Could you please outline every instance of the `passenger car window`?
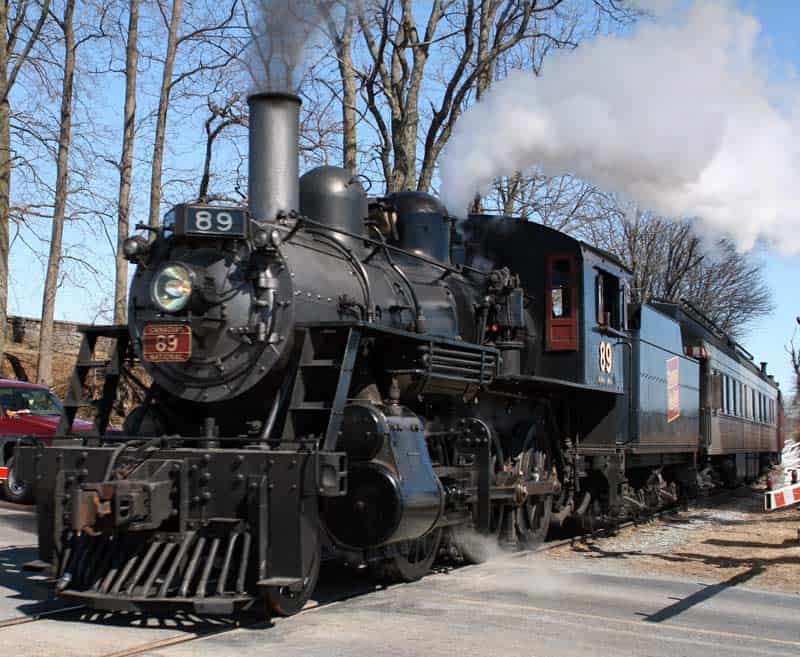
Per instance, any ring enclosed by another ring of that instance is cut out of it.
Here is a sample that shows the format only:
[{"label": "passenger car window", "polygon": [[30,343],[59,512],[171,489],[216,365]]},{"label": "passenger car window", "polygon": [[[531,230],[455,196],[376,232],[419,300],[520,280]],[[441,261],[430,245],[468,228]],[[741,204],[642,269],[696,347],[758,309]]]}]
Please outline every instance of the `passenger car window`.
[{"label": "passenger car window", "polygon": [[729,397],[729,390],[728,379],[727,375],[722,375],[723,383],[722,388],[723,392],[722,401],[722,413],[728,413]]}]

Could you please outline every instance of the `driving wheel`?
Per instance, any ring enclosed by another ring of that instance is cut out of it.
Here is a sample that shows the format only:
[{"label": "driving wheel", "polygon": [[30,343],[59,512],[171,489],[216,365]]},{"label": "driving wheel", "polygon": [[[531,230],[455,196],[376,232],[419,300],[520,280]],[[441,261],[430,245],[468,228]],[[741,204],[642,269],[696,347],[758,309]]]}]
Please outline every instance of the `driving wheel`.
[{"label": "driving wheel", "polygon": [[379,565],[376,572],[379,578],[391,582],[412,582],[418,580],[430,572],[431,567],[438,553],[442,535],[442,529],[438,528],[431,531],[419,538],[401,542],[394,546],[395,550],[394,554]]},{"label": "driving wheel", "polygon": [[[552,510],[552,495],[529,495],[521,505],[516,508],[515,513],[517,539],[521,548],[532,549],[541,545],[546,538],[549,529]],[[523,484],[530,482],[549,482],[553,476],[553,469],[548,447],[536,438],[535,425],[528,432],[518,464],[520,479]]]},{"label": "driving wheel", "polygon": [[320,548],[317,544],[313,549],[308,567],[301,586],[297,587],[284,586],[267,588],[266,597],[268,609],[274,615],[286,617],[298,613],[306,604],[315,590],[319,577],[321,558]]}]

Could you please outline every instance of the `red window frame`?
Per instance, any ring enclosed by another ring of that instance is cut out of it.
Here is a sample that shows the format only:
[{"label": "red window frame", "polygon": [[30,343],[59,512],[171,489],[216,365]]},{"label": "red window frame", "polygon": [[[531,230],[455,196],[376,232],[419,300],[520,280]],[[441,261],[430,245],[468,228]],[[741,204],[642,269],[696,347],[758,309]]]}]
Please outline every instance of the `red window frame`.
[{"label": "red window frame", "polygon": [[[577,294],[577,260],[574,253],[559,253],[547,255],[546,260],[545,318],[545,351],[574,351],[578,349],[578,312],[579,304]],[[567,261],[569,265],[569,284],[566,288],[570,293],[569,316],[553,318],[552,307],[553,275],[555,263]]]}]

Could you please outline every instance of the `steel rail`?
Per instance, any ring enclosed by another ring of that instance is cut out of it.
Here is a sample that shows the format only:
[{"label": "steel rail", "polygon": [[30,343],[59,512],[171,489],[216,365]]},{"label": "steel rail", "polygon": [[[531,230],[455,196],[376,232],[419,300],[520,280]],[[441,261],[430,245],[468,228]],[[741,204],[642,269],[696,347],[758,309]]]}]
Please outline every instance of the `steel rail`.
[{"label": "steel rail", "polygon": [[595,532],[589,532],[583,533],[577,532],[572,536],[548,542],[534,549],[512,554],[510,558],[519,558],[534,554],[547,552],[573,543],[577,540],[589,538],[603,534],[608,535],[610,529],[616,531],[641,525],[669,514],[684,513],[703,508],[710,502],[720,502],[730,499],[730,491],[725,491],[703,498],[703,504],[696,502],[690,504],[685,508],[673,505],[648,514],[644,517],[636,519],[629,519],[611,528],[601,528]]},{"label": "steel rail", "polygon": [[64,607],[50,610],[46,610],[35,614],[15,617],[10,619],[0,620],[0,629],[21,625],[47,619],[58,615],[78,611],[86,607],[83,605],[74,605],[76,606]]},{"label": "steel rail", "polygon": [[[116,652],[104,654],[100,657],[135,657],[155,650],[196,641],[199,641],[230,632],[246,629],[265,629],[271,627],[273,619],[257,619],[247,623],[236,622],[227,626],[213,628],[206,631],[191,632],[172,636],[146,643],[133,646]],[[299,612],[285,619],[290,620],[353,598],[366,593],[375,589],[349,591],[324,602],[311,602]]]}]

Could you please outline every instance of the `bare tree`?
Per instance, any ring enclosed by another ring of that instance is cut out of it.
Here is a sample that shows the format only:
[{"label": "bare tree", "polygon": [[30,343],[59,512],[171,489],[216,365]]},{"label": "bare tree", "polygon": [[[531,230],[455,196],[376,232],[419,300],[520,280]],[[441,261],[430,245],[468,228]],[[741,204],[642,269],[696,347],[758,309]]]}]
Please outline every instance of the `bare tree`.
[{"label": "bare tree", "polygon": [[216,199],[210,196],[209,192],[214,144],[223,132],[228,128],[234,125],[243,125],[246,121],[244,108],[242,106],[241,94],[234,94],[222,104],[215,104],[209,96],[208,103],[209,115],[204,124],[206,143],[203,170],[198,192],[198,200],[202,202],[208,202]]},{"label": "bare tree", "polygon": [[638,210],[619,207],[615,211],[610,210],[601,219],[584,224],[580,231],[589,241],[619,257],[632,270],[631,297],[637,303],[658,299],[675,302],[685,298],[704,312],[724,330],[735,336],[741,335],[747,323],[770,312],[773,308],[772,297],[763,275],[763,264],[752,255],[738,252],[729,240],[703,240],[697,234],[692,223],[688,221],[678,222]]},{"label": "bare tree", "polygon": [[158,7],[165,19],[167,26],[167,43],[162,72],[162,79],[158,106],[151,168],[150,201],[148,222],[150,226],[157,227],[159,222],[159,215],[161,196],[161,185],[163,162],[164,144],[170,93],[172,89],[172,82],[175,59],[178,43],[178,30],[181,19],[183,0],[173,0],[170,17],[167,21],[162,1],[158,0]]},{"label": "bare tree", "polygon": [[129,0],[129,18],[127,34],[125,72],[125,90],[122,151],[119,166],[120,175],[117,222],[117,235],[114,298],[114,324],[125,324],[127,315],[126,308],[128,274],[128,261],[124,258],[123,245],[129,234],[130,200],[133,169],[136,105],[136,87],[139,49],[138,44],[139,0]]},{"label": "bare tree", "polygon": [[341,93],[334,92],[340,99],[342,118],[342,167],[352,174],[356,173],[358,152],[357,133],[357,98],[356,72],[353,61],[353,38],[356,14],[351,2],[345,2],[344,13],[340,28],[334,14],[329,6],[322,6],[325,17],[328,36],[333,44],[341,80]]},{"label": "bare tree", "polygon": [[618,216],[618,209],[614,199],[597,188],[571,174],[551,176],[535,171],[524,174],[518,173],[513,176],[499,178],[494,183],[492,193],[480,199],[480,207],[473,207],[472,211],[482,210],[516,216],[542,224],[563,232],[572,233],[581,230],[590,223],[606,218]]},{"label": "bare tree", "polygon": [[0,2],[0,361],[4,354],[7,316],[9,271],[11,182],[13,166],[11,152],[11,120],[10,95],[15,85],[22,67],[26,65],[31,51],[39,37],[48,15],[50,0],[44,0],[36,5],[37,9],[31,18],[28,13],[31,4],[28,0],[6,1]]},{"label": "bare tree", "polygon": [[[494,69],[499,58],[528,40],[543,40],[558,46],[572,45],[570,30],[564,31],[565,22],[554,19],[566,1],[532,2],[525,0],[433,0],[424,26],[418,27],[410,0],[375,0],[359,18],[360,31],[369,57],[366,65],[358,70],[365,105],[373,126],[379,137],[379,161],[388,192],[405,189],[430,190],[437,160],[450,137],[456,122],[468,103],[485,91],[494,78]],[[435,94],[424,94],[424,81],[433,75],[439,84]],[[435,48],[438,54],[437,61],[447,62],[442,70],[431,72],[429,66]]]},{"label": "bare tree", "polygon": [[[224,69],[239,58],[245,43],[233,37],[228,47],[222,44],[227,30],[236,18],[239,4],[238,0],[230,0],[210,16],[207,23],[195,25],[182,18],[183,0],[173,0],[169,18],[163,5],[166,0],[158,0],[158,5],[167,29],[167,42],[162,71],[162,76],[158,106],[156,114],[156,127],[151,165],[150,200],[148,222],[150,226],[158,227],[162,192],[162,181],[167,121],[171,97],[176,87],[200,74]],[[182,45],[195,43],[213,44],[204,58],[200,53],[183,71],[175,72],[176,57]],[[186,28],[183,33],[179,34],[180,27]]]},{"label": "bare tree", "polygon": [[69,153],[71,141],[73,92],[74,86],[76,43],[73,20],[76,0],[66,0],[62,19],[55,19],[63,33],[64,41],[64,51],[60,117],[56,171],[55,197],[50,247],[43,298],[37,372],[37,381],[41,383],[52,384],[53,327],[56,297],[62,253],[63,230],[68,196]]},{"label": "bare tree", "polygon": [[[789,344],[786,348],[789,355],[791,364],[795,375],[795,390],[794,407],[800,405],[800,345],[796,344],[799,329],[795,328],[795,332]],[[795,319],[799,327],[800,325],[800,315]]]}]

